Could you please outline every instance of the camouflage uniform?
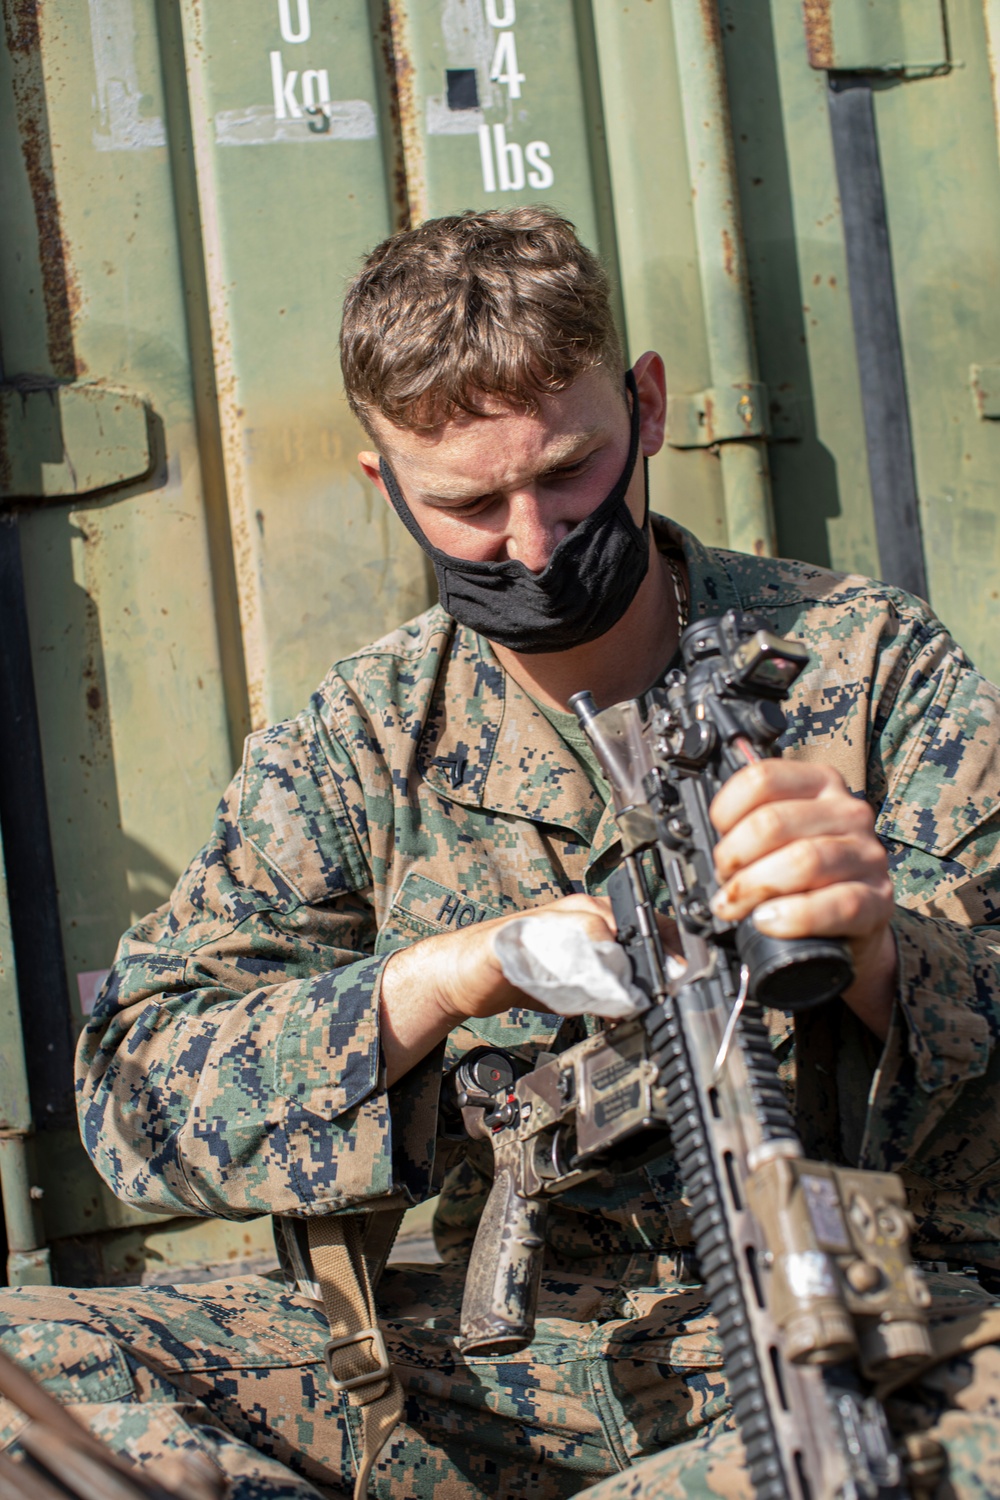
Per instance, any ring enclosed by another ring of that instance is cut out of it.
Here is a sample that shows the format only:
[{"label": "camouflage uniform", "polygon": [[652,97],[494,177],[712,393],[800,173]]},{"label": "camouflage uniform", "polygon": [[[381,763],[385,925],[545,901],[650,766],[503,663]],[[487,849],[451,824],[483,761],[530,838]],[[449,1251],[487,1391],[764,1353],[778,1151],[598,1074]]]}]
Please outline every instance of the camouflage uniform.
[{"label": "camouflage uniform", "polygon": [[[467,1251],[488,1185],[488,1162],[436,1144],[442,1058],[483,1039],[532,1056],[576,1039],[579,1024],[520,1010],[463,1027],[389,1091],[382,1082],[376,1018],[381,965],[398,946],[576,891],[602,892],[620,854],[614,820],[602,797],[544,715],[504,673],[484,641],[435,609],[336,667],[300,717],[252,736],[209,843],[182,878],[170,903],[131,930],[81,1048],[80,1114],[85,1141],[103,1176],[126,1201],[161,1213],[310,1215],[443,1193],[435,1227],[446,1266],[389,1271],[380,1289],[389,1345],[407,1394],[406,1420],[384,1451],[372,1490],[384,1497],[564,1497],[605,1478],[601,1495],[744,1493],[713,1323],[679,1253],[687,1225],[671,1157],[635,1172],[599,1178],[564,1196],[552,1213],[538,1336],[529,1351],[502,1359],[458,1359],[452,1342]],[[1000,970],[991,931],[1000,891],[994,851],[1000,827],[999,700],[924,605],[885,587],[804,565],[720,553],[660,521],[661,546],[684,549],[694,619],[735,607],[759,609],[816,653],[791,702],[787,754],[832,763],[876,812],[896,884],[900,991],[884,1048],[840,1005],[773,1032],[808,1152],[903,1173],[918,1222],[918,1253],[927,1259],[1000,1268],[997,1099]],[[5,1342],[125,1448],[166,1461],[176,1443],[200,1443],[239,1481],[237,1496],[348,1492],[353,1428],[324,1383],[322,1314],[305,1297],[260,1278],[230,1285],[91,1292],[24,1291],[4,1299]],[[993,1401],[995,1352],[945,1366],[900,1406],[905,1421],[947,1427],[958,1494],[1000,1493],[1000,1435],[960,1405]],[[940,1277],[941,1310],[988,1299],[970,1276]]]}]

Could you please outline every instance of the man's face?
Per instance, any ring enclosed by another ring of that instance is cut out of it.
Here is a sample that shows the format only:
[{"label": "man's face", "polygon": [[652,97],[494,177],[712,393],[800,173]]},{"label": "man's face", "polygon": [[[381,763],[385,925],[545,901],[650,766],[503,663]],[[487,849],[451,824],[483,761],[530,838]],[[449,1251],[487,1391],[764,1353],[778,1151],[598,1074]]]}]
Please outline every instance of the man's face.
[{"label": "man's face", "polygon": [[[584,374],[564,392],[543,397],[536,413],[517,412],[495,400],[484,400],[484,416],[459,416],[431,433],[414,433],[377,420],[376,435],[410,509],[428,541],[448,555],[470,561],[521,560],[531,572],[542,571],[559,541],[605,499],[623,471],[629,450],[630,418],[626,389],[600,368]],[[648,457],[662,445],[665,408],[662,360],[648,353],[634,366],[640,401],[640,447]],[[633,519],[641,525],[645,503],[642,465],[637,464],[626,497]],[[359,454],[361,465],[385,495],[376,452]]]}]

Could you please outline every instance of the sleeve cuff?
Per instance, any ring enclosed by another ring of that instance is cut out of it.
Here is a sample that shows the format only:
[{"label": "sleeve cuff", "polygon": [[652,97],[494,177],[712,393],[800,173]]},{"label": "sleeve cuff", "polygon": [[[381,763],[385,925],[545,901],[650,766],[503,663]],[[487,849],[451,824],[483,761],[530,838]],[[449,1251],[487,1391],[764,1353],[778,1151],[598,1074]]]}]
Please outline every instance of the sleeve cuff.
[{"label": "sleeve cuff", "polygon": [[[379,1043],[378,1017],[382,972],[388,956],[366,959],[321,977],[310,986],[309,1000],[288,1017],[279,1036],[275,1064],[275,1090],[286,1099],[290,1141],[298,1136],[298,1149],[292,1152],[293,1173],[304,1207],[322,1211],[354,1201],[401,1192],[413,1203],[430,1195],[433,1175],[444,1045],[436,1047],[389,1090],[385,1090]],[[341,1141],[339,1153],[331,1152],[321,1121],[331,1125]]]},{"label": "sleeve cuff", "polygon": [[991,1032],[985,1016],[976,1007],[982,962],[981,939],[969,930],[897,907],[892,925],[898,956],[897,990],[892,1023],[872,1085],[861,1165],[886,1170],[898,1170],[916,1155],[921,1144],[939,1122],[964,1084],[985,1074],[991,1057]]},{"label": "sleeve cuff", "polygon": [[898,1009],[905,1026],[906,1044],[920,1088],[929,1096],[942,1089],[957,1086],[986,1072],[990,1056],[990,1030],[986,1017],[973,1007],[977,997],[977,939],[973,933],[949,923],[898,909],[893,924],[898,956]]},{"label": "sleeve cuff", "polygon": [[285,1018],[277,1042],[274,1064],[274,1091],[292,1106],[329,1122],[369,1097],[379,1086],[378,1008],[382,969],[386,961],[385,957],[366,959],[327,973],[312,981],[296,1006]]}]

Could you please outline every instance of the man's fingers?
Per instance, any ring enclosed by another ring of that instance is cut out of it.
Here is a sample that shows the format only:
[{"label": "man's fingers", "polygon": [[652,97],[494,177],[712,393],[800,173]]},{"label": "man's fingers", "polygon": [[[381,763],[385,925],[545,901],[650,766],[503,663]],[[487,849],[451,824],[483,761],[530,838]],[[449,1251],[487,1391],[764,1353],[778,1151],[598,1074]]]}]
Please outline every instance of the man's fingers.
[{"label": "man's fingers", "polygon": [[755,910],[753,923],[769,936],[783,938],[823,936],[868,940],[872,932],[883,927],[892,911],[892,890],[890,881],[887,890],[861,882],[846,882],[808,893],[770,900]]},{"label": "man's fingers", "polygon": [[853,836],[873,840],[873,816],[867,803],[845,794],[817,796],[807,800],[789,800],[770,802],[754,808],[721,838],[715,850],[715,864],[720,881],[726,882],[738,871],[776,851],[785,851],[797,840],[810,840],[841,836]]},{"label": "man's fingers", "polygon": [[723,785],[713,800],[710,811],[713,824],[720,835],[724,835],[739,822],[757,809],[767,804],[789,800],[850,796],[840,775],[829,766],[774,758],[764,760],[740,770]]},{"label": "man's fingers", "polygon": [[722,919],[737,921],[751,915],[762,932],[774,938],[837,937],[849,940],[855,967],[855,980],[843,999],[875,1034],[884,1038],[889,1030],[897,960],[891,925],[893,893],[885,852],[875,833],[873,814],[865,801],[852,795],[839,774],[830,767],[776,758],[741,769],[718,791],[709,812],[720,837],[714,856],[720,887],[711,904]]},{"label": "man's fingers", "polygon": [[[595,897],[581,893],[559,899],[548,905],[536,909],[538,915],[565,914],[575,916],[584,927],[593,942],[617,938],[617,929],[612,910],[610,899],[606,897]],[[656,912],[656,919],[661,941],[668,952],[679,955],[682,949],[676,921],[661,912]]]},{"label": "man's fingers", "polygon": [[799,838],[776,849],[771,853],[736,871],[717,892],[712,904],[717,915],[725,920],[739,920],[764,902],[774,898],[796,895],[838,884],[888,881],[884,851],[877,840],[853,835],[828,837]]}]

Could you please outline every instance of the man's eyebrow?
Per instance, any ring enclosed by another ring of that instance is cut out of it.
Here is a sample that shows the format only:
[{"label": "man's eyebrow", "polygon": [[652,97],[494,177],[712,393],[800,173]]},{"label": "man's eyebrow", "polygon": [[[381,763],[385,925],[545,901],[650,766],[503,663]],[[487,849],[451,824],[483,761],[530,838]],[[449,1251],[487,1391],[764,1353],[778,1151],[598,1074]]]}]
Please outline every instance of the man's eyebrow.
[{"label": "man's eyebrow", "polygon": [[[565,465],[583,448],[607,430],[601,425],[596,425],[555,441],[546,454],[544,467],[536,472],[539,479]],[[424,504],[453,504],[478,498],[488,492],[481,488],[477,489],[468,486],[449,491],[428,492],[421,497]]]},{"label": "man's eyebrow", "polygon": [[556,443],[547,458],[546,468],[541,473],[547,473],[563,465],[580,449],[597,437],[606,433],[606,428],[600,425],[596,425],[578,433],[569,435],[564,439]]}]

